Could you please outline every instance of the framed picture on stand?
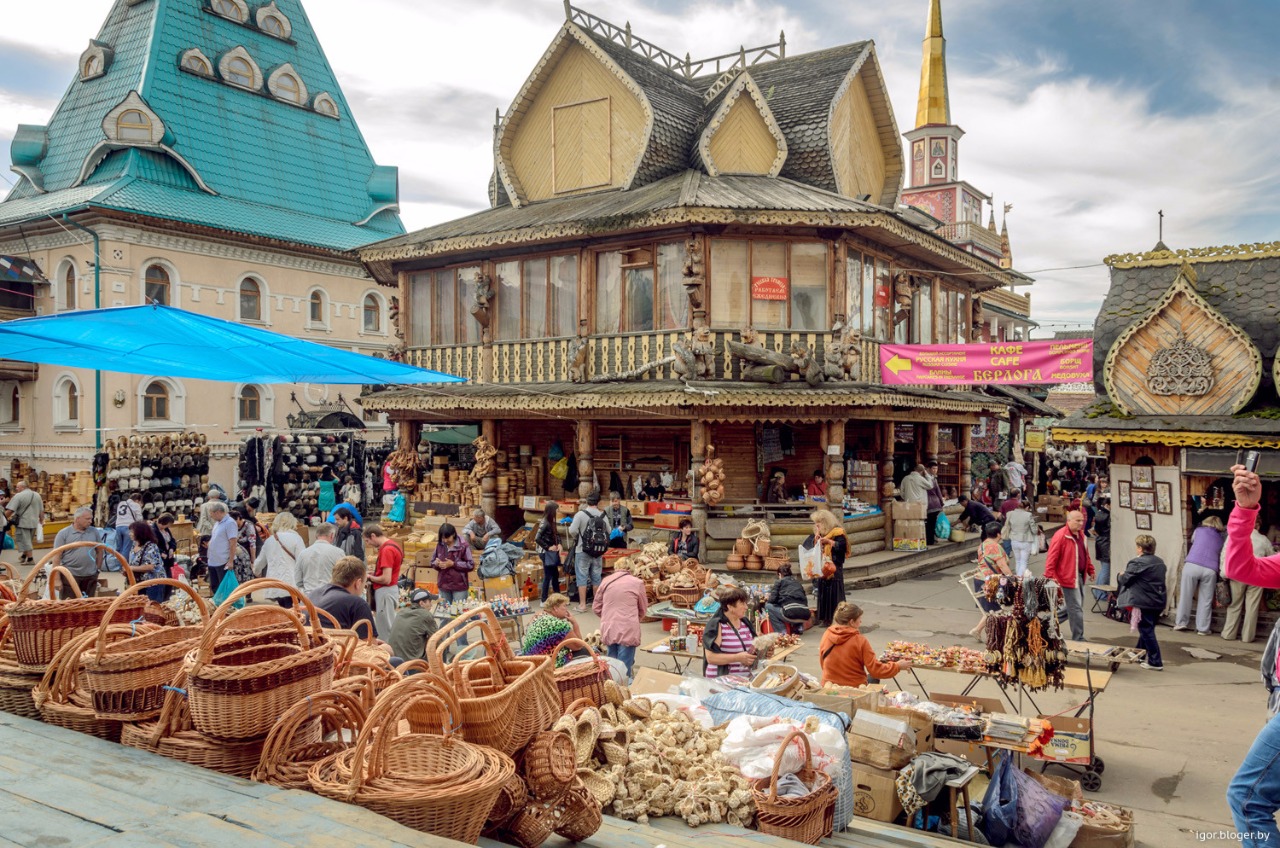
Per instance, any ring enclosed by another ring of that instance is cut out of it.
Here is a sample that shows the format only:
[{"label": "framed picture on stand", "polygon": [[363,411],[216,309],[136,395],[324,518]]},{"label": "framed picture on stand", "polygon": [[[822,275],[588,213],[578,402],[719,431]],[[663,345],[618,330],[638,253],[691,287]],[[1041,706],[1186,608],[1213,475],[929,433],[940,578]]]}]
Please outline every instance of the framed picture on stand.
[{"label": "framed picture on stand", "polygon": [[1138,530],[1148,531],[1152,529],[1152,518],[1150,513],[1138,512],[1135,516],[1136,526]]},{"label": "framed picture on stand", "polygon": [[1123,508],[1130,508],[1131,504],[1131,483],[1128,481],[1118,481],[1117,485],[1118,497],[1118,505]]},{"label": "framed picture on stand", "polygon": [[1151,513],[1156,511],[1156,499],[1154,491],[1146,491],[1134,490],[1132,493],[1132,500],[1134,511]]},{"label": "framed picture on stand", "polygon": [[1134,466],[1132,469],[1132,485],[1134,489],[1152,489],[1154,477],[1153,474],[1154,469],[1150,466]]},{"label": "framed picture on stand", "polygon": [[1155,486],[1156,501],[1157,511],[1161,514],[1172,515],[1172,484],[1168,482],[1157,482]]}]

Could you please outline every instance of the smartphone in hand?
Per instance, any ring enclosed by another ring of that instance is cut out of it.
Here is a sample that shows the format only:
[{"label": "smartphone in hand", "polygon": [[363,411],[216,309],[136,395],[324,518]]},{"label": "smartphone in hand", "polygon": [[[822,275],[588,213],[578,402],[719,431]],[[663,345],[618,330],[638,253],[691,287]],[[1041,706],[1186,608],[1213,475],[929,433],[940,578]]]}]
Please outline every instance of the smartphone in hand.
[{"label": "smartphone in hand", "polygon": [[1243,464],[1246,470],[1256,474],[1260,459],[1260,451],[1256,450],[1250,450],[1245,453]]}]

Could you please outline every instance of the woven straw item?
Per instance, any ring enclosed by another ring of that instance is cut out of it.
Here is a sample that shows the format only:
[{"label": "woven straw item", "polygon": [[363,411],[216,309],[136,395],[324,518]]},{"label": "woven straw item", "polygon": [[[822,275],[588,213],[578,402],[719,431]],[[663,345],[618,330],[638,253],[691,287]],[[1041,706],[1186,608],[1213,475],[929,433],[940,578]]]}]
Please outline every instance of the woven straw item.
[{"label": "woven straw item", "polygon": [[544,800],[554,800],[564,793],[573,781],[576,769],[576,753],[574,739],[560,731],[545,731],[537,734],[515,760],[532,796]]},{"label": "woven straw item", "polygon": [[[350,745],[344,740],[356,738],[364,726],[366,712],[358,697],[338,691],[324,691],[299,701],[286,711],[272,729],[264,743],[259,764],[252,774],[253,780],[289,789],[309,789],[308,773],[312,765],[322,759],[347,749]],[[323,735],[334,733],[339,737],[335,741],[300,744],[297,740],[299,731],[310,726],[316,720],[320,720]]]},{"label": "woven straw item", "polygon": [[537,848],[551,836],[556,821],[555,810],[545,803],[529,804],[515,816],[500,833],[500,841],[524,848]]},{"label": "woven straw item", "polygon": [[[78,548],[104,548],[120,559],[130,586],[134,583],[132,572],[123,557],[101,543],[77,542],[56,548],[48,554],[33,568],[17,594],[23,599],[9,606],[7,610],[14,635],[14,646],[18,661],[25,671],[42,673],[62,646],[79,634],[99,626],[107,610],[113,606],[115,598],[85,598],[81,596],[77,582],[65,568],[57,566],[50,571],[50,600],[24,597],[32,582],[54,555]],[[110,623],[126,623],[139,617],[148,602],[144,597],[130,596],[130,600],[116,608]],[[71,597],[65,600],[55,599],[58,578],[70,589]]]},{"label": "woven straw item", "polygon": [[119,741],[122,723],[117,720],[103,719],[96,715],[90,695],[79,688],[82,656],[87,647],[97,640],[128,638],[134,631],[134,625],[112,625],[104,630],[86,632],[66,643],[56,656],[38,685],[32,690],[32,698],[43,720],[47,723],[112,741]]},{"label": "woven straw item", "polygon": [[[752,780],[752,794],[757,810],[757,828],[763,833],[813,845],[832,834],[837,789],[828,776],[813,769],[811,749],[807,736],[799,731],[792,731],[784,740],[776,754],[771,777]],[[787,748],[794,739],[801,740],[805,753],[805,765],[795,775],[811,790],[809,794],[799,797],[786,797],[776,794],[781,762]]]},{"label": "woven straw item", "polygon": [[[283,713],[296,702],[331,687],[336,656],[322,630],[312,602],[292,586],[276,580],[250,580],[237,588],[213,615],[198,647],[186,656],[183,667],[188,677],[189,702],[194,728],[205,736],[239,743],[265,736]],[[235,601],[263,588],[284,589],[308,612],[312,630],[309,635],[294,613],[279,607],[271,607],[295,628],[297,644],[280,641],[257,644],[257,630],[247,638],[231,631],[238,613],[231,612]]]},{"label": "woven straw item", "polygon": [[[562,705],[553,674],[553,660],[548,656],[515,657],[491,609],[485,605],[460,616],[433,635],[427,645],[427,658],[433,672],[446,679],[458,694],[463,729],[469,742],[491,747],[509,756],[522,749],[537,732],[547,729],[561,713]],[[446,666],[444,658],[446,649],[472,632],[483,639],[467,647],[462,654],[478,649],[484,649],[488,655],[472,660],[457,659]]]},{"label": "woven straw item", "polygon": [[569,789],[561,799],[559,807],[559,821],[554,831],[557,835],[574,842],[584,841],[594,834],[602,825],[602,816],[601,805],[592,794],[581,783]]},{"label": "woven straw item", "polygon": [[193,598],[203,621],[208,622],[209,612],[206,602],[187,584],[172,579],[156,579],[131,586],[115,599],[98,630],[98,638],[90,644],[82,660],[88,692],[100,718],[122,721],[138,721],[158,716],[163,700],[163,687],[170,683],[181,667],[185,655],[197,644],[205,625],[171,626],[107,644],[106,631],[117,607],[134,594],[140,594],[151,586],[164,585],[179,588]]},{"label": "woven straw item", "polygon": [[502,827],[514,818],[528,803],[528,787],[518,773],[514,775],[502,786],[486,821],[484,832],[489,833]]},{"label": "woven straw item", "polygon": [[17,662],[13,647],[7,616],[0,612],[0,711],[40,721],[41,716],[33,701],[32,692],[34,686],[40,682],[42,675],[23,671]]},{"label": "woven straw item", "polygon": [[579,639],[569,637],[560,642],[552,655],[557,658],[562,650],[587,650],[591,661],[577,661],[555,670],[554,675],[562,706],[566,709],[577,700],[583,699],[598,707],[607,701],[603,685],[610,677],[608,666],[591,646]]}]

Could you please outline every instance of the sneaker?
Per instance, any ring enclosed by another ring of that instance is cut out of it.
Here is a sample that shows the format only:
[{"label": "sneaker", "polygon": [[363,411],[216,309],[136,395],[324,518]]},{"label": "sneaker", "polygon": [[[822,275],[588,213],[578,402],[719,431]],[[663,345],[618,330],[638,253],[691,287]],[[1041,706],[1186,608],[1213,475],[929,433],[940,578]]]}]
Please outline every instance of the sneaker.
[{"label": "sneaker", "polygon": [[1211,631],[1196,631],[1198,636],[1207,636],[1211,635]]},{"label": "sneaker", "polygon": [[1172,627],[1173,632],[1178,632],[1185,631],[1189,629],[1186,625],[1176,625]]},{"label": "sneaker", "polygon": [[1155,666],[1151,665],[1145,661],[1140,663],[1140,667],[1146,670],[1162,671],[1164,670],[1163,666]]}]

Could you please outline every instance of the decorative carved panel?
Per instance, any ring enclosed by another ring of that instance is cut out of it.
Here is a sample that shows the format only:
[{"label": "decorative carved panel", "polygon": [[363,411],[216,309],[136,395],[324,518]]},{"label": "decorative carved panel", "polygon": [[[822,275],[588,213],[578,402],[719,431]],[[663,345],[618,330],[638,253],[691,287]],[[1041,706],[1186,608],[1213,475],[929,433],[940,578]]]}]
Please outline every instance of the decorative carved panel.
[{"label": "decorative carved panel", "polygon": [[1207,394],[1214,386],[1213,356],[1205,349],[1191,344],[1181,332],[1171,346],[1157,349],[1149,365],[1147,375],[1148,386],[1153,394],[1165,396],[1201,396]]}]

